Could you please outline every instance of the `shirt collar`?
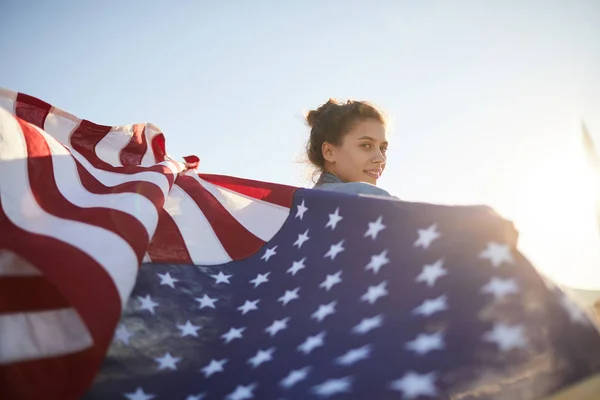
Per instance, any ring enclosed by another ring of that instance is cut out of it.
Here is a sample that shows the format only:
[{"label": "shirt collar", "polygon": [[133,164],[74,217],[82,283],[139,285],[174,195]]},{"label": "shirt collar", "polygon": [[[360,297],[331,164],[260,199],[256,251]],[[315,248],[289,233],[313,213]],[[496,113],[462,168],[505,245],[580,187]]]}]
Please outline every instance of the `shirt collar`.
[{"label": "shirt collar", "polygon": [[343,181],[335,175],[328,172],[323,172],[320,177],[315,186],[319,186],[323,184],[334,183],[342,183]]}]

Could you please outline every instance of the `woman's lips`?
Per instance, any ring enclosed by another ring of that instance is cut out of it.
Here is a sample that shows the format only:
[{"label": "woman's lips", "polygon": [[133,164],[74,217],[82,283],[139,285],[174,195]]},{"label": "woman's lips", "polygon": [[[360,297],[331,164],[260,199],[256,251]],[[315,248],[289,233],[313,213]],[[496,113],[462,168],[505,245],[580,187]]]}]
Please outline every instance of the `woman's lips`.
[{"label": "woman's lips", "polygon": [[365,170],[364,172],[369,176],[372,178],[377,179],[379,179],[382,173],[382,170]]}]

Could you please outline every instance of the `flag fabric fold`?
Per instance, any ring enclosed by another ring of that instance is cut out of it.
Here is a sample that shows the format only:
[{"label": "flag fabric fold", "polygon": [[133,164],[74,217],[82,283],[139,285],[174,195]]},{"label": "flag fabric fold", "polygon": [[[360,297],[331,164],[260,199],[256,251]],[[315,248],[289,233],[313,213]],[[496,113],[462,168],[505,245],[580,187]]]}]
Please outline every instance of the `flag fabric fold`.
[{"label": "flag fabric fold", "polygon": [[0,398],[15,399],[151,399],[462,398],[541,398],[600,372],[600,336],[592,320],[557,289],[547,285],[516,248],[517,236],[513,226],[487,207],[445,206],[327,192],[199,172],[197,156],[178,162],[167,156],[164,134],[154,125],[102,126],[79,118],[28,95],[0,89]]}]

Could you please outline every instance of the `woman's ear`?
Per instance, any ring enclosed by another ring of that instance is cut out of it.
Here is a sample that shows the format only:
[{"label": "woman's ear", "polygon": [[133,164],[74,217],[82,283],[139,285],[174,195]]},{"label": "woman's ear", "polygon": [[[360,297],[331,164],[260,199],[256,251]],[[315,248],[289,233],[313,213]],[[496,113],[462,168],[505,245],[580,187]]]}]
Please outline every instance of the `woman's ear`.
[{"label": "woman's ear", "polygon": [[335,163],[335,146],[328,142],[324,142],[322,145],[322,154],[326,162],[333,163]]}]

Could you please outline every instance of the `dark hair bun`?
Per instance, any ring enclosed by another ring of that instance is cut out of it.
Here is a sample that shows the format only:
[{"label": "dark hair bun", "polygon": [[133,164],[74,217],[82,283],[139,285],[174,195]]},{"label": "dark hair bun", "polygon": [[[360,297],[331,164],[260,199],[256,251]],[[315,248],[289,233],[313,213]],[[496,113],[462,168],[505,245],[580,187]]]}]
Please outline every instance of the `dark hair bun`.
[{"label": "dark hair bun", "polygon": [[320,106],[315,110],[310,110],[306,116],[306,121],[310,127],[314,127],[322,121],[324,116],[333,109],[342,105],[336,99],[329,99],[326,103]]}]

